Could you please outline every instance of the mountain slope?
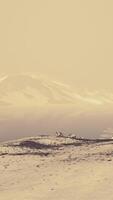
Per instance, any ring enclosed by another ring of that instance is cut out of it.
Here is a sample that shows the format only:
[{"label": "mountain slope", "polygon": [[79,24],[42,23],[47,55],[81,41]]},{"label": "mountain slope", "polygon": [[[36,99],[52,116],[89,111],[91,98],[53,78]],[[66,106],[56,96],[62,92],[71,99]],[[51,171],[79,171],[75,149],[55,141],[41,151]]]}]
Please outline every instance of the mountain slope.
[{"label": "mountain slope", "polygon": [[16,75],[17,74],[13,75],[1,75],[0,80],[0,105],[11,105],[19,105],[19,103],[26,105],[25,102],[32,102],[36,104],[48,103],[49,104],[76,104],[77,102],[94,104],[95,105],[109,104],[113,104],[113,94],[111,93],[106,93],[106,91],[102,91],[102,92],[97,91],[91,92],[93,91],[77,92],[75,91],[68,86],[63,84],[56,81],[48,80],[47,78],[40,76],[26,74],[22,74]]},{"label": "mountain slope", "polygon": [[74,89],[68,86],[57,81],[47,79],[43,76],[36,75],[30,74],[8,74],[6,75],[1,75],[0,78],[0,126],[1,130],[0,132],[1,140],[19,137],[24,136],[35,135],[39,133],[52,133],[58,130],[61,130],[70,133],[76,133],[80,135],[93,136],[97,136],[96,137],[108,128],[112,128],[113,108],[113,95],[111,91],[89,91],[84,88],[81,92],[78,88]]}]

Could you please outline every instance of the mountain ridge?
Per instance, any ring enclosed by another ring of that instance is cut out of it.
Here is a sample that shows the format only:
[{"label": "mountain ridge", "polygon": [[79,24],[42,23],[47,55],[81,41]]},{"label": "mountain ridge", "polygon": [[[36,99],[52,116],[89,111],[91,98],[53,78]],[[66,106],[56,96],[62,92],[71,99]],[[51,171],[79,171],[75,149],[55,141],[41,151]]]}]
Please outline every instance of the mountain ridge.
[{"label": "mountain ridge", "polygon": [[[6,75],[1,75],[0,80],[0,106],[2,103],[2,107],[4,101],[4,106],[9,105],[13,105],[14,101],[19,97],[21,98],[21,103],[25,101],[29,101],[36,100],[39,105],[41,103],[40,102],[52,104],[75,104],[78,102],[89,104],[96,105],[96,106],[106,104],[113,104],[113,95],[112,93],[102,92],[102,93],[98,91],[86,91],[82,92],[82,93],[77,90],[77,92],[73,89],[67,85],[59,82],[57,81],[50,80],[40,75],[24,74],[16,74],[10,75],[12,74]],[[35,103],[35,102],[36,101],[32,102]]]}]

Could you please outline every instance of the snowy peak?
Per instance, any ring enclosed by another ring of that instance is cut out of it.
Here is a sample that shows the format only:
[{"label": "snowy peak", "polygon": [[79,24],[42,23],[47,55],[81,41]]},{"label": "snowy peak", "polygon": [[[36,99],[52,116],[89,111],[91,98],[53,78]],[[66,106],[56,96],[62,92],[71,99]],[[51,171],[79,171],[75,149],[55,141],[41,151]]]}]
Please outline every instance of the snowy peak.
[{"label": "snowy peak", "polygon": [[57,81],[50,80],[42,76],[39,76],[31,74],[26,74],[22,74],[4,75],[4,74],[0,76],[0,105],[4,106],[8,105],[13,106],[19,105],[19,104],[24,106],[28,105],[53,104],[73,104],[77,105],[88,104],[97,105],[109,104],[113,104],[113,93],[109,93],[105,91],[84,91],[86,92],[75,91],[67,85],[61,83]]}]

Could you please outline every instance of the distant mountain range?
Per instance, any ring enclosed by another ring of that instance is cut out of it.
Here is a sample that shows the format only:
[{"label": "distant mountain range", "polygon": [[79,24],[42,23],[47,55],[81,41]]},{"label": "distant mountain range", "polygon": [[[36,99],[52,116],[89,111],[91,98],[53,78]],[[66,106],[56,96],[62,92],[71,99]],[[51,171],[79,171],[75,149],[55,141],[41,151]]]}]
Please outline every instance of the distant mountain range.
[{"label": "distant mountain range", "polygon": [[0,106],[25,106],[45,104],[77,104],[82,105],[83,103],[95,105],[112,104],[113,104],[113,93],[109,93],[105,91],[100,91],[102,92],[96,91],[91,91],[85,90],[81,92],[76,88],[77,91],[74,91],[74,89],[72,89],[67,85],[60,83],[57,81],[50,80],[42,76],[38,76],[29,74],[20,74],[6,75],[4,74],[0,76]]},{"label": "distant mountain range", "polygon": [[112,124],[113,112],[113,95],[112,91],[91,91],[85,88],[81,90],[77,88],[73,89],[73,88],[67,85],[55,80],[51,80],[43,76],[32,74],[26,73],[21,74],[4,74],[0,75],[0,137],[8,139],[21,136],[27,136],[39,133],[52,133],[58,130],[66,131],[69,133],[77,133],[81,136],[97,136],[103,133],[104,130],[108,128],[113,128]]}]

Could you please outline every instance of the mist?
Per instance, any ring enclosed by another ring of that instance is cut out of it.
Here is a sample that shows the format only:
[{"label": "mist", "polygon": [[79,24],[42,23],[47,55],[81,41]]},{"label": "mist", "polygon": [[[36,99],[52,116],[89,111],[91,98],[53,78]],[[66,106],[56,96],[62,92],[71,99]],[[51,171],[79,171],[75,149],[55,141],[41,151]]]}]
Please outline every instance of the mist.
[{"label": "mist", "polygon": [[97,0],[93,1],[85,0],[78,1],[72,0],[59,0],[55,1],[51,0],[43,0],[33,1],[29,0],[7,1],[0,1],[0,23],[1,27],[0,38],[0,53],[1,57],[0,62],[0,140],[5,140],[32,135],[43,134],[47,133],[52,134],[59,130],[65,132],[65,134],[74,133],[84,137],[98,137],[103,133],[104,129],[112,128],[113,102],[113,25],[113,2]]}]

